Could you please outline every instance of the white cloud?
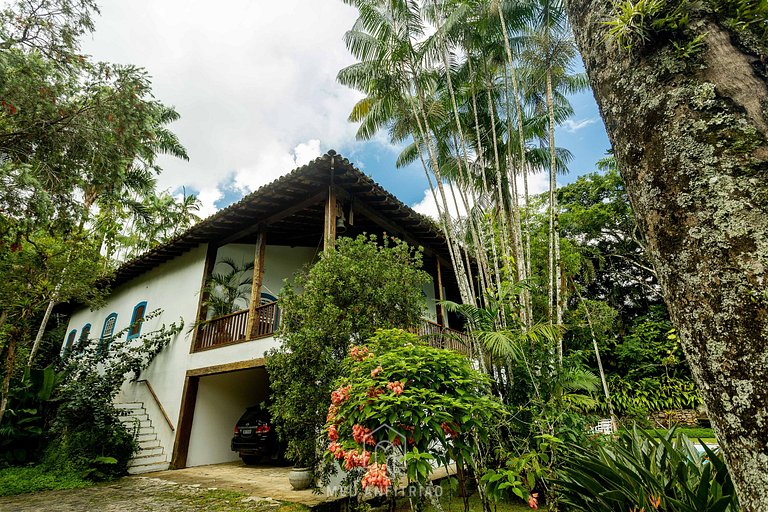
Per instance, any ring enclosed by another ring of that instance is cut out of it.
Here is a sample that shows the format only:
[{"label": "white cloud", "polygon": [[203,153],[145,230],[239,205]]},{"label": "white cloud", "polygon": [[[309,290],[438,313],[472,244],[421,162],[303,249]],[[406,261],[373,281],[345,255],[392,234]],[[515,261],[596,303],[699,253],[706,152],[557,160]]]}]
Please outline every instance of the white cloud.
[{"label": "white cloud", "polygon": [[346,121],[351,108],[361,95],[335,82],[338,70],[354,62],[341,39],[357,18],[356,10],[338,0],[260,2],[233,0],[226,2],[191,2],[187,0],[135,0],[129,1],[103,0],[93,37],[86,40],[84,50],[96,59],[145,67],[152,77],[154,95],[162,102],[176,107],[182,118],[171,126],[191,155],[188,163],[164,156],[160,161],[164,171],[158,180],[160,189],[176,189],[183,185],[206,193],[206,208],[210,207],[231,179],[240,190],[249,191],[308,161],[331,148],[352,147],[356,126]]},{"label": "white cloud", "polygon": [[[410,206],[415,211],[424,215],[429,216],[438,221],[438,209],[435,202],[435,198],[430,189],[426,189],[422,199]],[[457,218],[457,212],[462,216],[466,216],[466,209],[460,196],[456,193],[456,201],[454,204],[451,188],[453,187],[446,184],[445,189],[449,212],[453,218]],[[442,209],[442,200],[438,191],[434,190]],[[456,204],[458,204],[459,210],[456,209]]]},{"label": "white cloud", "polygon": [[201,207],[198,213],[199,218],[205,218],[218,211],[214,203],[223,197],[223,193],[216,187],[212,187],[210,188],[203,188],[197,196],[201,203]]},{"label": "white cloud", "polygon": [[245,193],[252,191],[266,184],[300,166],[304,165],[322,154],[321,143],[317,138],[296,145],[293,149],[284,149],[277,146],[272,147],[257,156],[255,162],[249,167],[235,170],[233,187]]},{"label": "white cloud", "polygon": [[[549,190],[549,173],[545,171],[527,175],[529,197],[530,196],[536,195]],[[522,176],[517,176],[517,182],[518,190],[521,195],[524,194],[524,182]]]},{"label": "white cloud", "polygon": [[564,130],[570,133],[574,133],[579,130],[597,122],[597,119],[593,118],[589,118],[580,120],[568,119],[563,122],[561,126],[562,126]]}]

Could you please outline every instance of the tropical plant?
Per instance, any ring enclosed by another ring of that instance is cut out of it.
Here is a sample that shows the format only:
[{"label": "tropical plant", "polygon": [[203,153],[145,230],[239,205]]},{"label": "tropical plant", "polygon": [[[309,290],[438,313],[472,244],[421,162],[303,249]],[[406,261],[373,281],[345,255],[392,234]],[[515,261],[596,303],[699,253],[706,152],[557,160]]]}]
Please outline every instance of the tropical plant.
[{"label": "tropical plant", "polygon": [[37,460],[44,445],[44,429],[46,425],[47,416],[51,409],[55,408],[51,401],[57,386],[61,383],[64,374],[50,366],[43,369],[26,369],[20,381],[10,387],[9,403],[11,407],[7,409],[0,427],[0,466],[25,464]]},{"label": "tropical plant", "polygon": [[[4,359],[0,407],[0,422],[6,408],[11,379],[33,365],[56,302],[76,300],[96,306],[92,300],[104,287],[95,285],[110,265],[99,256],[99,246],[110,247],[118,233],[113,223],[99,223],[99,216],[119,217],[125,212],[137,212],[141,197],[154,194],[156,174],[161,171],[156,160],[161,153],[186,159],[184,148],[166,126],[179,117],[175,110],[153,99],[148,73],[134,66],[94,62],[80,51],[80,38],[94,29],[92,18],[99,11],[92,0],[35,0],[11,2],[0,11],[0,170],[0,272],[4,288],[0,292],[0,351]],[[26,366],[16,360],[22,353]]]},{"label": "tropical plant", "polygon": [[696,446],[684,435],[670,431],[663,437],[659,438],[636,428],[629,432],[622,433],[618,439],[603,444],[595,442],[590,447],[570,445],[557,481],[561,502],[577,510],[591,512],[613,512],[619,510],[659,510],[675,512],[721,511],[736,512],[739,508],[732,481],[721,454],[704,444]]},{"label": "tropical plant", "polygon": [[251,297],[252,274],[254,265],[252,261],[238,263],[234,259],[226,258],[216,262],[216,267],[221,268],[209,277],[207,285],[207,298],[206,305],[211,318],[227,315],[241,309],[247,308]]}]

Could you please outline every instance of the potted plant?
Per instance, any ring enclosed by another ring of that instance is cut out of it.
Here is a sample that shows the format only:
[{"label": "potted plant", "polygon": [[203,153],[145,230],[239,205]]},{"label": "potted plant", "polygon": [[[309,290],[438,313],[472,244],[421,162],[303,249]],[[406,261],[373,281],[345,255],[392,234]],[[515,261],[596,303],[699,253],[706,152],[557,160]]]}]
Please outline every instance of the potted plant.
[{"label": "potted plant", "polygon": [[289,482],[294,490],[303,490],[312,487],[315,479],[314,470],[317,460],[316,444],[315,439],[302,439],[301,442],[295,443],[290,449],[294,466],[289,474]]}]

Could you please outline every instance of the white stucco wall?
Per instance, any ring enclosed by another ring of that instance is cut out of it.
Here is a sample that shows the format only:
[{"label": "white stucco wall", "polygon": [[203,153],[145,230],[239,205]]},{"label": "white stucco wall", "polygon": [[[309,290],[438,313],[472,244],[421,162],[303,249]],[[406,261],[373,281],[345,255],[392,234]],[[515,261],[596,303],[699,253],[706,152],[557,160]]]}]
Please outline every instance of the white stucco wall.
[{"label": "white stucco wall", "polygon": [[267,374],[264,367],[208,376],[200,378],[187,458],[187,467],[238,460],[238,454],[229,450],[235,424],[247,407],[261,403],[268,399],[268,387]]}]

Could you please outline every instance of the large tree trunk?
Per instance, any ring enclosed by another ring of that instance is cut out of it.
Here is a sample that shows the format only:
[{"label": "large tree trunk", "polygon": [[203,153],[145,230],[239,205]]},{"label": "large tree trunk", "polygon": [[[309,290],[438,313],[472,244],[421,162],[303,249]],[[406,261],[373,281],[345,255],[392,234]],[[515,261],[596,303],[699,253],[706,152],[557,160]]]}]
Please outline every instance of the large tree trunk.
[{"label": "large tree trunk", "polygon": [[612,2],[589,0],[569,0],[568,10],[581,53],[640,226],[646,239],[668,307],[727,461],[745,511],[768,511],[768,118],[768,85],[766,81],[765,48],[748,50],[739,43],[739,34],[730,33],[714,19],[691,17],[690,32],[703,35],[704,44],[693,60],[684,61],[671,44],[652,38],[647,45],[636,44],[631,57],[605,37]]}]

